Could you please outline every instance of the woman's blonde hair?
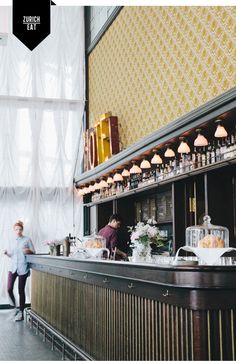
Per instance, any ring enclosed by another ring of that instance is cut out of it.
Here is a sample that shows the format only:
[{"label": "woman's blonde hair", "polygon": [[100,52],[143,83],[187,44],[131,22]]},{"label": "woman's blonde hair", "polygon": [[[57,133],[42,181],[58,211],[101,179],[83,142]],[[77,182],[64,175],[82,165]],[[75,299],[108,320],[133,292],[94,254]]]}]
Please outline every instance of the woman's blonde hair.
[{"label": "woman's blonde hair", "polygon": [[14,225],[13,229],[14,228],[17,227],[15,226],[21,227],[22,231],[24,227],[24,223],[22,221],[18,220]]}]

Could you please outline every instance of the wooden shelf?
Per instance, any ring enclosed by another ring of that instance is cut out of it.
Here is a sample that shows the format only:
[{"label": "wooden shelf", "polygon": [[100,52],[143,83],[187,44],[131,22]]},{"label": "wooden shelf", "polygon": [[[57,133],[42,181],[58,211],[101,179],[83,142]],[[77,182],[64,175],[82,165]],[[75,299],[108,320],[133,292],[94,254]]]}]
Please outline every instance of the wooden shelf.
[{"label": "wooden shelf", "polygon": [[141,139],[137,142],[119,153],[113,156],[105,162],[97,166],[93,169],[75,176],[74,182],[78,186],[91,182],[98,178],[110,173],[115,169],[122,168],[126,164],[132,161],[133,159],[138,158],[143,154],[158,146],[166,143],[170,140],[177,139],[181,134],[200,127],[206,123],[226,112],[232,112],[236,107],[236,86],[221,95],[209,101],[203,105],[197,108],[185,115],[175,120],[170,119],[168,124],[157,130],[151,134]]},{"label": "wooden shelf", "polygon": [[124,192],[117,195],[105,198],[94,202],[84,203],[84,206],[89,207],[93,205],[109,202],[118,199],[139,193],[152,189],[156,188],[163,185],[168,184],[193,176],[205,173],[212,171],[216,169],[222,168],[229,165],[236,164],[236,157],[234,157],[229,159],[220,161],[213,164],[212,164],[189,171],[178,175],[172,176],[158,182],[155,182],[146,186],[144,186],[130,190]]}]

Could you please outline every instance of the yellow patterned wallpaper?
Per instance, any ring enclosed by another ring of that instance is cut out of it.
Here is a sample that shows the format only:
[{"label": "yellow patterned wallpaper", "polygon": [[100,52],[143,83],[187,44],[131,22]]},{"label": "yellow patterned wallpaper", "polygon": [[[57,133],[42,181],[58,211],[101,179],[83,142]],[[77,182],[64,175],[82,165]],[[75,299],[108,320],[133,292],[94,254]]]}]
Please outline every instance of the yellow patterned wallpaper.
[{"label": "yellow patterned wallpaper", "polygon": [[236,7],[124,7],[116,19],[89,56],[89,120],[91,125],[100,114],[109,111],[118,116],[121,127],[120,131],[122,144],[126,147],[148,134],[236,85],[236,46],[235,42],[236,26]]}]

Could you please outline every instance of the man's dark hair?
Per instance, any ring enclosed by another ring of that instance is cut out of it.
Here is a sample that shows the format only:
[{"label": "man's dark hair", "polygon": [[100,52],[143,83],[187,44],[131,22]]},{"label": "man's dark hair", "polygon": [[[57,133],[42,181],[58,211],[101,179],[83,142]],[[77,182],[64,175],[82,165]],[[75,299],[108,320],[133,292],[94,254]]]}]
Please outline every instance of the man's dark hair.
[{"label": "man's dark hair", "polygon": [[121,216],[117,214],[112,214],[114,215],[111,215],[109,219],[109,223],[113,221],[114,220],[118,222],[122,222],[122,220]]}]

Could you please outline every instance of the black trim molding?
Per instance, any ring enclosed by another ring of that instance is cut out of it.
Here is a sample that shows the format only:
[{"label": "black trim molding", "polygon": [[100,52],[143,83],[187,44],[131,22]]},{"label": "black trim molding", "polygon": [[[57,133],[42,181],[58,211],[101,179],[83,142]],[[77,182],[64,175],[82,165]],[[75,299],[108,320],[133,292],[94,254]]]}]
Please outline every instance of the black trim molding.
[{"label": "black trim molding", "polygon": [[[88,56],[96,46],[115,19],[123,7],[124,6],[116,6],[115,8],[107,20],[99,31],[96,36],[90,44],[90,41],[87,41],[86,48],[86,52]],[[87,39],[89,39],[88,32],[89,25],[90,25],[88,13],[87,12],[89,7],[85,7],[85,14],[86,12],[85,18],[86,38]]]}]

